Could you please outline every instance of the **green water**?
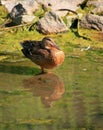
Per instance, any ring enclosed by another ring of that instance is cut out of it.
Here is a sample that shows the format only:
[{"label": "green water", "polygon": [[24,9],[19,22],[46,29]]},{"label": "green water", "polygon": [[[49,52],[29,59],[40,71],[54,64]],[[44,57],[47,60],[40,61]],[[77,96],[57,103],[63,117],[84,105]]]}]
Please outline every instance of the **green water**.
[{"label": "green water", "polygon": [[11,63],[0,63],[0,130],[102,130],[103,126],[103,59],[96,57],[94,58],[90,56],[84,57],[78,57],[66,56],[64,63],[60,66],[51,71],[52,73],[41,75],[35,75],[40,72],[39,67],[35,65],[30,61]]}]

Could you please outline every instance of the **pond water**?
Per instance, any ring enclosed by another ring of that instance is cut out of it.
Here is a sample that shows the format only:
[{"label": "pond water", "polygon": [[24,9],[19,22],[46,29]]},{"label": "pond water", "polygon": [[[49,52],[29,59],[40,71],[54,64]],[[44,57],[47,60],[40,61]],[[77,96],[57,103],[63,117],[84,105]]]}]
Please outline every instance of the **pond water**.
[{"label": "pond water", "polygon": [[102,130],[103,126],[103,63],[100,58],[94,59],[87,58],[73,57],[67,56],[63,64],[50,72],[42,75],[37,75],[40,71],[39,67],[35,65],[30,61],[28,60],[24,62],[8,63],[0,63],[0,130]]}]

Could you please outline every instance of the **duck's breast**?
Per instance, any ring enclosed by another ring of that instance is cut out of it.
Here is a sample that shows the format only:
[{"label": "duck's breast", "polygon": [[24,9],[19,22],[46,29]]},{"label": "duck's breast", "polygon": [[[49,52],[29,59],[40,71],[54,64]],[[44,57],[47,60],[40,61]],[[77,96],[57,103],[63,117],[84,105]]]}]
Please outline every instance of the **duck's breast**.
[{"label": "duck's breast", "polygon": [[54,63],[57,65],[59,65],[63,63],[65,56],[63,51],[56,51],[54,55]]}]

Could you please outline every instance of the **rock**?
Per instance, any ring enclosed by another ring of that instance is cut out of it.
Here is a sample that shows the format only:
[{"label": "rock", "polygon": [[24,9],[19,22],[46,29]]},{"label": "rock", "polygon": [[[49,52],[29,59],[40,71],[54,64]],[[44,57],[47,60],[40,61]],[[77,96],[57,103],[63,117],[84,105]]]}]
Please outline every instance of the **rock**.
[{"label": "rock", "polygon": [[5,6],[8,10],[9,14],[14,7],[15,6],[19,4],[22,4],[23,7],[26,11],[26,13],[31,15],[32,13],[33,15],[33,11],[34,13],[37,8],[38,10],[38,2],[37,4],[36,0],[1,0],[1,2],[4,6],[5,4]]},{"label": "rock", "polygon": [[5,1],[7,0],[1,0],[1,4],[4,5],[7,9],[9,13],[10,13],[13,8],[16,4],[15,0],[11,0]]},{"label": "rock", "polygon": [[12,18],[12,22],[16,24],[17,25],[21,24],[22,23],[29,23],[33,21],[35,17],[36,16],[32,15],[26,13],[26,9],[24,8],[22,4],[18,3],[20,4],[18,4],[15,6],[14,7],[9,14],[10,14],[11,18]]},{"label": "rock", "polygon": [[60,17],[53,12],[47,12],[44,17],[41,18],[37,23],[37,29],[38,31],[43,33],[44,34],[52,34],[56,33],[63,32],[67,31],[68,29]]},{"label": "rock", "polygon": [[94,6],[94,8],[91,12],[94,14],[103,15],[103,0],[90,0],[87,2],[87,6]]},{"label": "rock", "polygon": [[22,22],[25,23],[32,23],[34,21],[35,17],[36,16],[30,15],[23,15],[22,18]]},{"label": "rock", "polygon": [[34,0],[28,0],[30,1],[24,0],[7,0],[9,1],[2,0],[2,2],[1,0],[2,4],[4,4],[8,10],[9,13],[12,19],[12,22],[16,24],[17,25],[22,24],[20,23],[25,23],[32,22],[33,21],[35,17],[33,13],[34,11],[35,13],[35,11],[38,7],[38,5],[36,1]]},{"label": "rock", "polygon": [[92,14],[88,14],[82,18],[81,22],[81,26],[85,28],[92,29],[90,28],[95,29],[101,31],[103,31],[103,16],[100,16]]},{"label": "rock", "polygon": [[26,13],[26,11],[22,4],[18,3],[20,4],[15,5],[11,11],[10,14],[11,18],[14,19],[19,17],[23,17],[21,16]]},{"label": "rock", "polygon": [[102,5],[103,7],[103,0],[88,0],[87,5],[88,6],[92,6],[90,5],[97,7]]},{"label": "rock", "polygon": [[75,11],[80,7],[78,5],[84,1],[85,0],[54,0],[56,1],[52,0],[47,1],[49,0],[37,0],[39,4],[40,3],[45,4],[45,5],[50,7],[53,12],[54,12],[61,17],[61,16],[65,16],[67,13],[67,11],[57,11],[60,9],[69,9]]},{"label": "rock", "polygon": [[90,12],[94,13],[92,14],[103,15],[103,5],[102,5],[98,7],[97,7]]}]

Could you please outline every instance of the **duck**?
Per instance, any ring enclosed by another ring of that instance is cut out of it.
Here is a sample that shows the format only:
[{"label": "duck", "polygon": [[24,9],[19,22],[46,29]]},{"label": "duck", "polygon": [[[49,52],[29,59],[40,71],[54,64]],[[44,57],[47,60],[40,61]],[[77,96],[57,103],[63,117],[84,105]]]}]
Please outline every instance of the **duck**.
[{"label": "duck", "polygon": [[64,53],[58,46],[54,41],[52,38],[48,37],[44,37],[41,41],[29,40],[22,41],[20,44],[21,44],[22,48],[21,50],[25,57],[29,59],[36,64],[40,66],[41,70],[41,73],[45,73],[44,69],[52,69],[62,64],[64,60],[65,56]]}]

